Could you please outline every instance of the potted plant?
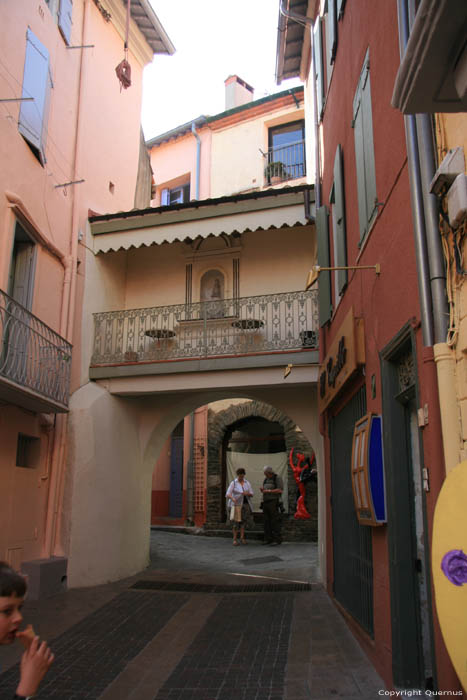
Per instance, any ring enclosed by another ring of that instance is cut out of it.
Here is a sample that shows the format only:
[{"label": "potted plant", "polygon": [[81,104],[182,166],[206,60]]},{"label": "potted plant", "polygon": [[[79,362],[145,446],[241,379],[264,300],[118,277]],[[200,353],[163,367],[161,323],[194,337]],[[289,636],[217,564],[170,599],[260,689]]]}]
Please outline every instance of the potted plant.
[{"label": "potted plant", "polygon": [[288,173],[286,165],[280,161],[274,161],[267,164],[265,168],[264,174],[267,181],[271,184],[275,184],[288,179]]}]

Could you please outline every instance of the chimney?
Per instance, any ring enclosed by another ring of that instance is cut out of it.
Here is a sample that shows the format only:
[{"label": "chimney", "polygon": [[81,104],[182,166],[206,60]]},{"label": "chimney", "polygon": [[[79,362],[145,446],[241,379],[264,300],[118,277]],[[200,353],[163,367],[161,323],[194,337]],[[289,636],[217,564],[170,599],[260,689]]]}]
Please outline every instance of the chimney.
[{"label": "chimney", "polygon": [[225,110],[229,110],[250,102],[253,100],[254,88],[249,85],[236,75],[230,75],[225,81]]}]

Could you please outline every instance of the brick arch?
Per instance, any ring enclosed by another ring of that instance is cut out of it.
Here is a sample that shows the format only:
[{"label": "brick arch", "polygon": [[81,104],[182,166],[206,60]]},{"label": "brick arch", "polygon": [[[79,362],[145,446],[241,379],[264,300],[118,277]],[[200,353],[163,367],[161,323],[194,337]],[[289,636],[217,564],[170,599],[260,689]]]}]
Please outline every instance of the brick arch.
[{"label": "brick arch", "polygon": [[[224,501],[222,481],[223,472],[223,444],[226,433],[231,426],[237,422],[247,418],[260,417],[272,422],[278,422],[283,427],[286,449],[288,453],[293,448],[310,457],[314,454],[313,448],[303,433],[297,431],[295,423],[280,410],[268,404],[258,401],[247,401],[240,404],[233,405],[217,413],[209,409],[208,420],[207,498],[206,528],[217,528],[224,524],[222,505]],[[292,471],[288,470],[289,515],[287,521],[283,523],[283,534],[288,539],[317,539],[317,483],[308,483],[306,487],[307,491],[306,498],[307,507],[312,517],[306,521],[297,521],[293,519],[296,487]]]}]

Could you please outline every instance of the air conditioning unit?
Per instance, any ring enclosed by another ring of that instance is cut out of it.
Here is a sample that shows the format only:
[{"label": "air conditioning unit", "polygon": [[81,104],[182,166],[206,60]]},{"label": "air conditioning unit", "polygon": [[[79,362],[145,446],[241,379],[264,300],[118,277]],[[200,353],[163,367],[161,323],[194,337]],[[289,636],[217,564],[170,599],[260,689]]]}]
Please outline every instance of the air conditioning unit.
[{"label": "air conditioning unit", "polygon": [[467,213],[467,177],[464,173],[460,173],[456,178],[447,193],[448,216],[450,225],[455,229],[461,224]]},{"label": "air conditioning unit", "polygon": [[438,196],[442,193],[445,185],[450,187],[458,175],[465,172],[465,161],[463,147],[456,147],[456,148],[449,150],[439,167],[430,185],[430,192]]}]

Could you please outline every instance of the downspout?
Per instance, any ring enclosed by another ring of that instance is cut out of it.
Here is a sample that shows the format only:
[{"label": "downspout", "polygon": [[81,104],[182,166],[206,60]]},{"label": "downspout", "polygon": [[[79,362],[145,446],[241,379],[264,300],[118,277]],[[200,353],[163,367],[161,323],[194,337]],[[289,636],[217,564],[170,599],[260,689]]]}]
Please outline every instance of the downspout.
[{"label": "downspout", "polygon": [[200,189],[200,166],[201,144],[201,140],[196,130],[195,121],[193,121],[191,126],[191,130],[196,139],[197,143],[196,148],[196,172],[195,195],[195,199],[199,201]]},{"label": "downspout", "polygon": [[[433,345],[434,358],[436,363],[444,456],[446,472],[450,471],[459,461],[462,443],[460,429],[460,420],[456,397],[455,355],[446,342],[448,319],[448,311],[445,290],[445,274],[438,223],[438,211],[436,203],[429,193],[429,184],[435,173],[435,160],[430,116],[426,114],[404,116],[405,121],[413,213],[421,308],[422,333],[425,346]],[[399,37],[401,58],[404,54],[409,35],[409,18],[407,0],[398,0]]]},{"label": "downspout", "polygon": [[[56,417],[50,474],[51,473],[43,550],[46,557],[65,554],[63,543],[60,536],[61,514],[61,505],[63,501],[64,483],[64,467],[66,455],[66,449],[68,418],[67,413]],[[73,197],[71,217],[71,236],[70,253],[65,262],[65,274],[60,329],[60,334],[72,343],[76,291],[79,217],[79,192],[75,184],[73,191]],[[75,141],[74,146],[73,180],[77,179],[76,175],[79,169],[78,154],[83,94],[84,50],[81,49],[79,72]],[[81,45],[86,46],[86,25],[90,0],[85,0],[83,10],[83,19],[81,37]]]},{"label": "downspout", "polygon": [[[423,202],[423,195],[417,134],[415,115],[404,115],[408,161],[413,222],[418,283],[420,300],[420,306],[422,333],[424,346],[433,346],[433,325],[432,304],[429,280],[429,270]],[[398,0],[398,16],[400,55],[403,58],[409,35],[409,22],[407,4],[407,0]]]}]

